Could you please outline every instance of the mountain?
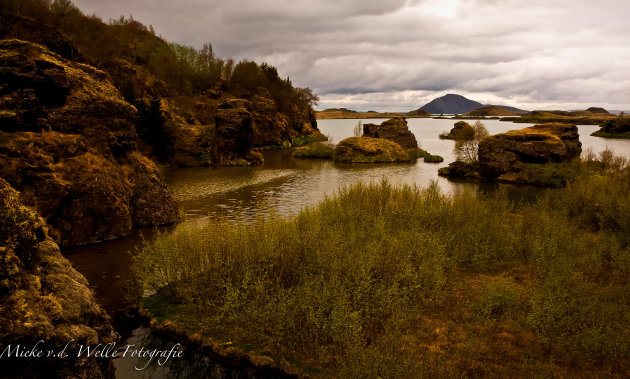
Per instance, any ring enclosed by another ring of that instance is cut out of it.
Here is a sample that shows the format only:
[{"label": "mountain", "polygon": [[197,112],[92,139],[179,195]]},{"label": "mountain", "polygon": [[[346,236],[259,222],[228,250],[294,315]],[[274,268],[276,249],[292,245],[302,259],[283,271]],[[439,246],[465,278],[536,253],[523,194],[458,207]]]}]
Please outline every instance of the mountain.
[{"label": "mountain", "polygon": [[469,112],[475,109],[483,107],[484,105],[478,102],[466,98],[460,95],[452,94],[449,94],[435,99],[418,109],[430,112],[432,114],[461,114]]}]

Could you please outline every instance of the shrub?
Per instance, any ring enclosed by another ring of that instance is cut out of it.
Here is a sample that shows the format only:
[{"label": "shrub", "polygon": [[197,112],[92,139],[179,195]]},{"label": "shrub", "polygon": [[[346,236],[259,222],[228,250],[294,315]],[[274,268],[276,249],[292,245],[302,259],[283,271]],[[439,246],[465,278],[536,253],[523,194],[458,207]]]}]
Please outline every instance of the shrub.
[{"label": "shrub", "polygon": [[483,318],[488,319],[496,319],[504,316],[509,317],[515,313],[516,309],[520,302],[520,295],[514,283],[509,278],[498,278],[484,287],[473,307],[476,313]]}]

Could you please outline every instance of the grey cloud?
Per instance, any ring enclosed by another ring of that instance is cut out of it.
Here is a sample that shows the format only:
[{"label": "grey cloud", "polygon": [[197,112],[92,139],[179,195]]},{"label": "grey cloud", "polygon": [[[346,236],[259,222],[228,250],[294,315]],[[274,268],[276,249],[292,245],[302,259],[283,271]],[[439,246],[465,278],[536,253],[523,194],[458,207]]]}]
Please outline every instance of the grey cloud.
[{"label": "grey cloud", "polygon": [[[630,48],[626,40],[630,29],[625,17],[630,11],[630,4],[625,0],[603,0],[596,2],[585,0],[459,0],[383,1],[347,0],[262,0],[220,1],[185,0],[176,2],[161,0],[75,0],[75,4],[88,13],[95,13],[105,19],[132,14],[136,19],[151,25],[170,41],[198,46],[210,41],[219,55],[242,59],[247,58],[276,65],[283,76],[290,76],[294,84],[314,88],[322,99],[320,106],[371,106],[383,110],[403,107],[416,108],[432,98],[447,92],[460,93],[480,101],[485,98],[511,105],[533,108],[552,106],[570,108],[591,104],[630,109]],[[455,6],[438,9],[436,5],[450,4]]]}]

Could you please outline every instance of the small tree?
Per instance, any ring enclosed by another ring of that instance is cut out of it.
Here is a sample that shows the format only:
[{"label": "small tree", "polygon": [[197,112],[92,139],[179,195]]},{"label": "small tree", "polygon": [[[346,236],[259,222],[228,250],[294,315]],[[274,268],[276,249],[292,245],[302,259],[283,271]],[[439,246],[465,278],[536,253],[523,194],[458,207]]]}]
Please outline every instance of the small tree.
[{"label": "small tree", "polygon": [[354,130],[353,132],[355,137],[361,137],[363,132],[362,122],[360,121],[359,120],[357,124],[354,128]]},{"label": "small tree", "polygon": [[489,134],[485,126],[481,121],[477,120],[473,125],[473,138],[469,140],[456,140],[454,151],[458,161],[462,161],[468,163],[474,163],[478,161],[478,146],[481,141],[489,136]]}]

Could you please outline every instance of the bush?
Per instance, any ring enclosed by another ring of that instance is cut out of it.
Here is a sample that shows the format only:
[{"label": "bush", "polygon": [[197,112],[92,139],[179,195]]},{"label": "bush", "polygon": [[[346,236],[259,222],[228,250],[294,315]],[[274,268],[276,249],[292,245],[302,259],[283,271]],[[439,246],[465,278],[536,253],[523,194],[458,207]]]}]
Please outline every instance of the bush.
[{"label": "bush", "polygon": [[[564,374],[575,372],[575,361],[589,373],[622,373],[630,359],[630,312],[628,228],[630,174],[624,165],[611,164],[619,160],[602,155],[601,160],[575,163],[576,178],[565,188],[545,191],[539,199],[513,203],[504,190],[481,194],[466,191],[446,197],[435,183],[426,188],[358,183],[287,220],[268,216],[249,226],[216,219],[201,228],[182,224],[174,233],[160,235],[155,242],[144,245],[133,264],[143,284],[176,307],[173,318],[208,334],[282,358],[312,365],[331,376],[368,375],[456,376],[468,372],[514,376],[528,367],[527,359],[544,360]],[[437,338],[440,352],[462,363],[454,367],[430,363]],[[479,360],[488,361],[491,356],[502,362],[503,371],[496,372],[489,366],[480,369]],[[437,331],[450,322],[456,332],[443,339]],[[514,343],[503,342],[495,356],[493,341],[513,337]],[[461,346],[471,340],[479,358]],[[470,289],[472,283],[480,284],[480,293]],[[461,317],[469,309],[478,317]],[[461,300],[470,295],[471,303]]]},{"label": "bush", "polygon": [[473,307],[476,313],[484,319],[496,319],[504,316],[509,317],[515,313],[516,309],[520,302],[520,295],[514,283],[509,278],[498,278],[484,287]]}]

